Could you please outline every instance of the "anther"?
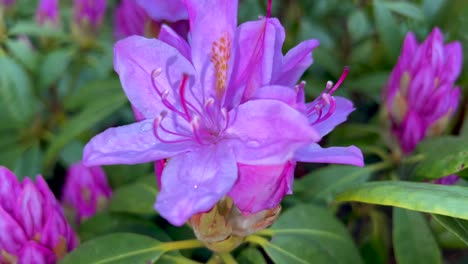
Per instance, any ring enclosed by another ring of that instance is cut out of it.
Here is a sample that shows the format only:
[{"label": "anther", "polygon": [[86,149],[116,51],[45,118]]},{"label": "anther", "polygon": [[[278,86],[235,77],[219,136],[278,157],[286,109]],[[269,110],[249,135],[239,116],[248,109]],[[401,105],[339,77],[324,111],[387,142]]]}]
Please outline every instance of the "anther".
[{"label": "anther", "polygon": [[157,68],[156,70],[155,68],[152,72],[152,77],[155,78],[159,76],[162,72],[162,68]]}]

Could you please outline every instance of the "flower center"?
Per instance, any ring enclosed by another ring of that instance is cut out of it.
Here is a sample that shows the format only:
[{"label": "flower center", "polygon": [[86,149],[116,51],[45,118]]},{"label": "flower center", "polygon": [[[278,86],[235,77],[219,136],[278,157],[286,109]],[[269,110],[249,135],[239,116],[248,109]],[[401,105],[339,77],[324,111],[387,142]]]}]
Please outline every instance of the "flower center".
[{"label": "flower center", "polygon": [[[161,90],[158,86],[156,80],[163,70],[159,68],[153,71],[151,77],[153,87],[168,110],[175,114],[189,123],[191,131],[172,131],[164,126],[163,121],[169,111],[163,111],[159,116],[155,118],[153,125],[153,131],[155,136],[162,142],[171,143],[195,141],[200,144],[204,145],[216,142],[224,131],[226,130],[229,123],[229,117],[226,109],[220,107],[219,102],[213,98],[209,98],[203,102],[197,99],[194,89],[194,85],[189,85],[189,75],[183,74],[178,91],[178,98],[175,98],[175,102],[178,106],[172,103],[168,100],[169,90]],[[178,137],[180,139],[174,140],[167,140],[161,137],[159,133],[160,129],[164,132]],[[187,99],[187,87],[192,96],[192,100]]]}]

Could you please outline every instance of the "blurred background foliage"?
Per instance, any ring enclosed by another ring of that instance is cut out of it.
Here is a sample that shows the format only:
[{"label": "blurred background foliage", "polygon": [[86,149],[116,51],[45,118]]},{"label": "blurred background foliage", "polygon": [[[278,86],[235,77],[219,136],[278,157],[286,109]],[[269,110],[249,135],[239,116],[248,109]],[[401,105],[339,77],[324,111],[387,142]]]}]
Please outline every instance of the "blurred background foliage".
[{"label": "blurred background foliage", "polygon": [[[87,40],[71,31],[71,0],[61,0],[61,28],[47,28],[36,25],[34,15],[37,2],[33,0],[18,0],[17,5],[5,15],[5,31],[0,33],[0,163],[12,169],[19,177],[44,175],[59,196],[65,171],[69,165],[81,159],[83,145],[93,136],[108,127],[133,122],[133,116],[117,76],[113,70],[113,11],[118,1],[109,1],[106,20],[95,39]],[[355,103],[356,109],[347,123],[337,128],[324,142],[331,145],[359,145],[366,154],[367,165],[389,157],[380,112],[382,88],[397,60],[405,34],[412,30],[421,41],[436,26],[441,28],[447,41],[460,40],[464,48],[464,66],[468,65],[468,0],[420,0],[416,1],[368,0],[296,0],[292,1],[274,1],[272,14],[280,19],[286,30],[285,52],[305,39],[315,38],[320,40],[320,47],[314,50],[314,64],[302,78],[307,82],[306,90],[309,100],[320,94],[328,80],[337,81],[345,65],[350,65],[350,73],[337,94],[347,96]],[[340,264],[356,257],[347,244],[353,237],[364,263],[394,263],[396,258],[402,263],[441,263],[441,255],[446,263],[468,263],[467,240],[448,231],[458,225],[468,238],[468,223],[454,218],[439,216],[429,219],[421,213],[366,204],[351,204],[339,205],[333,202],[338,193],[373,179],[392,179],[396,176],[387,170],[375,175],[376,168],[371,165],[363,169],[344,166],[320,167],[301,164],[297,168],[296,195],[285,198],[284,205],[285,210],[294,206],[311,206],[319,209],[302,208],[303,216],[286,214],[272,227],[277,228],[296,224],[297,219],[302,219],[300,225],[329,229],[346,237]],[[109,166],[105,168],[115,191],[108,211],[100,214],[81,225],[79,231],[84,241],[98,235],[118,231],[128,231],[151,235],[161,241],[194,237],[188,227],[178,228],[172,227],[158,217],[152,206],[157,190],[152,172],[152,163],[134,166]],[[468,137],[468,114],[467,101],[468,71],[464,69],[457,83],[463,90],[463,102],[447,133]],[[265,253],[279,263],[288,263],[272,248],[264,247],[263,252],[252,246],[244,246],[234,253],[242,263],[262,263]],[[265,15],[267,0],[242,0],[239,9],[239,21],[255,20],[260,15]],[[206,250],[186,250],[181,255],[205,261],[211,254]],[[287,239],[276,239],[273,243],[299,255]],[[397,243],[392,247],[392,240],[408,241],[409,245]],[[340,219],[340,223],[328,212],[329,210]],[[467,170],[461,170],[461,176],[468,176]],[[408,166],[405,170],[412,172],[415,168]],[[309,243],[319,243],[314,238]]]}]

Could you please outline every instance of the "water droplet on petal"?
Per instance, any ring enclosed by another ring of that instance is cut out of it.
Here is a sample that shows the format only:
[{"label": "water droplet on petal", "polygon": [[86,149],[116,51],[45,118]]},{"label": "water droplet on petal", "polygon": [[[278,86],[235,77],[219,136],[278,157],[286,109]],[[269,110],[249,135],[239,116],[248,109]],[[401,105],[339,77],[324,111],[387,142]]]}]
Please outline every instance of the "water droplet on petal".
[{"label": "water droplet on petal", "polygon": [[140,127],[140,131],[143,132],[147,132],[151,130],[152,130],[152,124],[149,122],[145,122],[147,123],[143,123]]},{"label": "water droplet on petal", "polygon": [[249,142],[248,140],[246,144],[248,148],[249,147],[255,148],[260,146],[260,142],[255,140],[249,140]]},{"label": "water droplet on petal", "polygon": [[193,188],[196,189],[198,188],[198,185],[194,185]]}]

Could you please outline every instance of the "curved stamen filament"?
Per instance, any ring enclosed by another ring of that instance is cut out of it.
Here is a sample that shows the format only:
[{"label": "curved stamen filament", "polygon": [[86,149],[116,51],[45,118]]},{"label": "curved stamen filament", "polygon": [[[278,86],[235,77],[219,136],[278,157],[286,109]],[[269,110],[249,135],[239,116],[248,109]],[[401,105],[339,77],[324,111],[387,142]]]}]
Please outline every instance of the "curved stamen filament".
[{"label": "curved stamen filament", "polygon": [[[328,81],[326,87],[320,96],[315,99],[309,106],[307,112],[308,116],[317,115],[317,117],[313,123],[312,121],[312,125],[322,122],[327,119],[335,112],[336,108],[336,102],[332,96],[333,94],[339,87],[343,82],[349,72],[349,67],[345,65],[344,71],[335,85],[330,81]],[[327,105],[328,107],[326,114],[323,113],[323,110]]]},{"label": "curved stamen filament", "polygon": [[172,140],[168,140],[164,139],[160,136],[158,132],[158,128],[160,128],[162,129],[161,123],[165,116],[161,115],[156,118],[155,119],[153,123],[153,133],[156,138],[161,142],[166,143],[176,143],[189,142],[192,140],[187,138],[188,139]]}]

